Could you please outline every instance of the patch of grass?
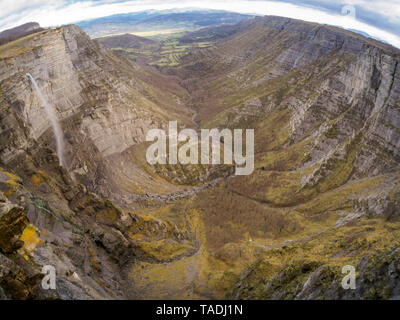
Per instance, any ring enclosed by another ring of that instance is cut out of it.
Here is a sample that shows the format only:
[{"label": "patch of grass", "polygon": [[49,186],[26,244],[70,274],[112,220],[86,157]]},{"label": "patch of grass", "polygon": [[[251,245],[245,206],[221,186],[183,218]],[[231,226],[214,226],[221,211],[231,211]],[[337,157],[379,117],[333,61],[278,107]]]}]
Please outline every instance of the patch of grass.
[{"label": "patch of grass", "polygon": [[90,247],[88,250],[89,256],[89,261],[94,272],[96,273],[100,273],[102,269],[101,263],[94,249]]},{"label": "patch of grass", "polygon": [[344,210],[353,208],[350,197],[356,197],[357,194],[368,192],[368,190],[378,187],[385,179],[385,177],[381,176],[360,181],[356,181],[341,188],[325,193],[318,198],[306,204],[299,206],[296,210],[305,214],[310,215],[321,213],[329,211],[333,211],[342,209]]},{"label": "patch of grass", "polygon": [[24,242],[23,249],[25,253],[29,253],[33,252],[36,247],[39,243],[40,239],[36,231],[36,227],[30,224],[24,230],[20,238],[20,240]]},{"label": "patch of grass", "polygon": [[46,32],[48,32],[45,30],[40,32],[29,35],[16,40],[5,44],[0,46],[0,60],[16,56],[23,54],[32,50],[33,48],[29,46],[27,46],[30,40],[37,36]]},{"label": "patch of grass", "polygon": [[139,247],[142,252],[143,257],[154,259],[158,261],[169,261],[177,258],[182,256],[189,250],[194,249],[190,244],[184,243],[182,244],[170,239],[161,239],[163,240],[147,242],[143,241],[138,244]]},{"label": "patch of grass", "polygon": [[38,186],[44,182],[43,178],[39,175],[34,174],[34,175],[31,176],[31,182],[34,186]]},{"label": "patch of grass", "polygon": [[340,133],[339,129],[337,124],[335,123],[326,133],[326,137],[330,139],[333,139],[337,137]]},{"label": "patch of grass", "polygon": [[306,139],[299,143],[291,145],[289,147],[274,151],[267,152],[258,156],[258,159],[256,159],[256,168],[266,171],[285,171],[290,170],[303,161],[306,162],[308,158],[307,157],[308,146],[314,141],[314,138],[310,139]]}]

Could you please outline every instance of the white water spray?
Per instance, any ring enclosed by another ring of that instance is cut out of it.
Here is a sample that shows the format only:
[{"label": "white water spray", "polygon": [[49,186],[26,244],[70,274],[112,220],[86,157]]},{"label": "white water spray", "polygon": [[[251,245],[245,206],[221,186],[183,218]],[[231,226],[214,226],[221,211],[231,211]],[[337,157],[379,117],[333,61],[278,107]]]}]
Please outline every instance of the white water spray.
[{"label": "white water spray", "polygon": [[56,139],[56,145],[57,153],[59,160],[60,166],[64,166],[63,155],[64,143],[63,138],[63,133],[61,128],[59,124],[55,113],[53,109],[47,102],[43,96],[36,82],[30,73],[25,74],[28,76],[36,90],[43,106],[51,123],[52,128]]}]

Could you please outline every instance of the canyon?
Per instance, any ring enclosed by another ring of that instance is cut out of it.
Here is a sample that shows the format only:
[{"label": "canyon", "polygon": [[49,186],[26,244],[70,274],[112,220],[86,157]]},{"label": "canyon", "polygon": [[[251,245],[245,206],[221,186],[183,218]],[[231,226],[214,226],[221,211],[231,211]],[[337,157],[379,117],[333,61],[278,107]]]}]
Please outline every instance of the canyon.
[{"label": "canyon", "polygon": [[[0,299],[399,299],[400,292],[400,50],[346,30],[282,17],[249,17],[238,23],[213,26],[189,32],[175,40],[177,48],[207,39],[207,46],[193,45],[174,63],[153,64],[156,59],[143,49],[150,42],[125,37],[129,43],[125,49],[120,41],[93,40],[75,25],[42,30],[0,45]],[[247,176],[235,176],[231,165],[182,164],[150,165],[146,160],[146,133],[153,128],[167,131],[169,121],[177,121],[180,129],[254,129],[254,172]],[[32,85],[27,73],[34,79],[46,102],[53,107],[64,136],[64,160],[58,155],[55,135],[39,95]],[[40,286],[43,265],[55,266],[57,273],[57,290],[45,290]],[[353,265],[357,271],[356,290],[344,290],[341,285],[343,265]],[[128,50],[138,40],[134,59]]]}]

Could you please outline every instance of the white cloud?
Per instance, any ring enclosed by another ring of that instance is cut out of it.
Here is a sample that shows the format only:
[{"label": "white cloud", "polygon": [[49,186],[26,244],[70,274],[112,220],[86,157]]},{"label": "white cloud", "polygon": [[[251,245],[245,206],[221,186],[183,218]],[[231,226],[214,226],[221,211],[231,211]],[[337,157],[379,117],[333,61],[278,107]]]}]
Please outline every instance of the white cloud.
[{"label": "white cloud", "polygon": [[7,0],[3,0],[1,1],[0,2],[0,16],[3,17],[7,16],[14,13],[23,11],[27,9],[28,8],[36,7],[45,5],[49,7],[65,5],[65,1],[61,0],[50,0],[46,1],[40,0],[19,0],[11,1]]},{"label": "white cloud", "polygon": [[365,10],[379,14],[386,17],[392,21],[396,23],[400,23],[400,0],[372,0],[374,1],[368,0],[341,0],[347,4],[361,7]]},{"label": "white cloud", "polygon": [[[126,1],[122,2],[113,0],[105,1],[82,1],[68,4],[65,0],[1,0],[0,11],[3,18],[8,11],[7,17],[0,19],[0,29],[16,26],[31,21],[38,21],[43,27],[57,26],[100,17],[121,13],[136,12],[144,10],[155,9],[159,10],[177,8],[193,7],[226,10],[243,13],[266,15],[275,15],[332,25],[364,31],[372,36],[386,41],[400,48],[400,37],[387,31],[340,14],[340,11],[336,14],[316,9],[284,2],[268,1],[256,1],[236,0],[232,1],[222,0],[213,1],[209,0],[202,1],[190,0],[173,1],[147,0]],[[385,1],[345,0],[347,4],[368,6],[369,10],[384,13],[390,12],[389,18],[396,20],[400,15],[400,0]],[[27,6],[30,10],[24,10]]]}]

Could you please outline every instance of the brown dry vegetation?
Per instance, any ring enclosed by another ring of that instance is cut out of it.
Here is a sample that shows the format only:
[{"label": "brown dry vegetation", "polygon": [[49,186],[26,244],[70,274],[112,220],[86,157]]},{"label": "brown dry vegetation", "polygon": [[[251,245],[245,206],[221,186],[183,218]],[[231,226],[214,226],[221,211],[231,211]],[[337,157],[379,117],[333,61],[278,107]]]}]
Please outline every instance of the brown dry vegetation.
[{"label": "brown dry vegetation", "polygon": [[222,186],[218,188],[200,193],[197,198],[195,204],[202,211],[202,217],[206,227],[207,245],[213,253],[215,252],[226,244],[232,242],[238,242],[244,240],[249,240],[245,237],[256,238],[273,238],[286,236],[301,231],[302,227],[288,216],[279,211],[261,204],[255,201],[236,194]]}]

